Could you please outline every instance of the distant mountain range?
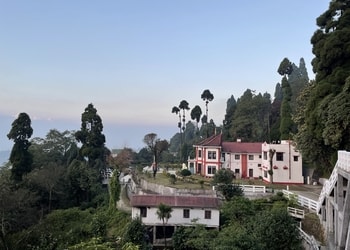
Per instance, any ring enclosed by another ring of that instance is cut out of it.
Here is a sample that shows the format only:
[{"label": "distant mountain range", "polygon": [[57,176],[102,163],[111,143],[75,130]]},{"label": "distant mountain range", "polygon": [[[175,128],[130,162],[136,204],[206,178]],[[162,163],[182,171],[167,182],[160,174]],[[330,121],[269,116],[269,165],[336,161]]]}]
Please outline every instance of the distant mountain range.
[{"label": "distant mountain range", "polygon": [[0,167],[4,165],[7,161],[8,162],[10,155],[11,151],[10,150],[6,150],[4,151],[0,151]]}]

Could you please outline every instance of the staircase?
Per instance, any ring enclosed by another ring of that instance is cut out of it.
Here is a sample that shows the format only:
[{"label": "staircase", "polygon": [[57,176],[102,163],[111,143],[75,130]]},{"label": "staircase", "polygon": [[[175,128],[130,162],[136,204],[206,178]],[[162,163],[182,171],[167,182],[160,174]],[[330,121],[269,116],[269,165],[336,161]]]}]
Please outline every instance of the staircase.
[{"label": "staircase", "polygon": [[317,213],[320,213],[320,210],[325,199],[326,195],[330,194],[330,193],[334,187],[337,181],[338,167],[339,158],[333,170],[329,179],[325,181],[318,200]]},{"label": "staircase", "polygon": [[332,172],[330,177],[324,184],[319,197],[318,204],[317,212],[320,213],[320,209],[324,201],[326,196],[329,195],[335,186],[337,182],[338,174],[338,169],[345,170],[343,171],[350,172],[350,152],[346,151],[338,151],[338,159]]}]

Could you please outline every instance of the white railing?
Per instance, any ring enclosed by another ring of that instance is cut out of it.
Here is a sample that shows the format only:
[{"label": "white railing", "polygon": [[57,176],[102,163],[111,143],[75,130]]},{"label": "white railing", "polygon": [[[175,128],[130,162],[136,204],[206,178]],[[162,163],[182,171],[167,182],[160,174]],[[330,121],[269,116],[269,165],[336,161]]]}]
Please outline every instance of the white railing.
[{"label": "white railing", "polygon": [[338,159],[337,164],[339,168],[347,172],[350,172],[350,152],[346,151],[338,151]]},{"label": "white railing", "polygon": [[312,236],[309,235],[300,228],[298,228],[299,230],[299,232],[301,236],[309,245],[311,249],[315,250],[319,250],[319,245],[314,237],[314,236],[310,235]]},{"label": "white railing", "polygon": [[[266,186],[247,185],[241,185],[233,184],[238,186],[244,191],[242,192],[249,193],[266,193],[267,191]],[[213,186],[213,190],[218,190],[217,187],[218,186]]]},{"label": "white railing", "polygon": [[266,193],[266,186],[262,186],[248,185],[240,185],[240,186],[243,190],[244,192],[261,193]]},{"label": "white railing", "polygon": [[294,217],[303,219],[305,217],[305,213],[304,210],[291,207],[287,207],[288,213],[292,216]]},{"label": "white railing", "polygon": [[283,193],[286,198],[291,199],[296,199],[297,204],[301,206],[309,209],[316,212],[318,208],[318,202],[301,195],[296,194],[287,190],[282,190]]},{"label": "white railing", "polygon": [[331,192],[334,187],[337,180],[338,170],[337,172],[338,161],[337,164],[335,166],[329,179],[325,181],[324,185],[323,186],[320,194],[319,197],[317,211],[318,213],[326,196],[327,195]]}]

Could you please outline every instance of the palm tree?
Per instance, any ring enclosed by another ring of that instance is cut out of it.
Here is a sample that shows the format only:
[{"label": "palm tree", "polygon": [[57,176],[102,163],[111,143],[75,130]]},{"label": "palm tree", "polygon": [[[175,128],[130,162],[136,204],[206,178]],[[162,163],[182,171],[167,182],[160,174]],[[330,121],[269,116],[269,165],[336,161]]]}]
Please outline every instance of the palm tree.
[{"label": "palm tree", "polygon": [[211,91],[207,89],[205,90],[204,90],[201,96],[201,98],[205,101],[206,105],[206,112],[207,122],[208,120],[208,103],[214,99],[214,95],[210,92]]},{"label": "palm tree", "polygon": [[166,248],[166,239],[165,230],[165,226],[168,221],[169,218],[171,218],[171,214],[173,210],[170,206],[169,206],[165,204],[161,203],[158,205],[158,209],[156,213],[157,215],[159,220],[162,220],[163,226],[163,232],[164,240],[165,250]]},{"label": "palm tree", "polygon": [[180,103],[179,108],[183,110],[182,123],[182,129],[184,132],[185,128],[185,110],[189,110],[190,108],[189,109],[189,104],[186,100],[182,100]]},{"label": "palm tree", "polygon": [[178,114],[179,115],[179,119],[178,126],[180,130],[180,134],[181,132],[181,126],[182,128],[181,123],[181,116],[180,109],[177,107],[175,105],[172,109],[172,113]]},{"label": "palm tree", "polygon": [[196,120],[197,124],[197,131],[198,129],[198,124],[200,120],[202,113],[202,112],[201,108],[197,105],[191,110],[191,118],[192,120]]}]

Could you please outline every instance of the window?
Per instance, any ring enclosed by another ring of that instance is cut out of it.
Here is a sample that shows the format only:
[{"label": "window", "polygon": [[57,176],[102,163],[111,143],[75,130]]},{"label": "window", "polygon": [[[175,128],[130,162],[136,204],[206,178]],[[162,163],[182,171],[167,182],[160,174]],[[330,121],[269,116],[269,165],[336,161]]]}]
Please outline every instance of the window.
[{"label": "window", "polygon": [[199,149],[198,152],[198,157],[201,158],[202,156],[202,150]]},{"label": "window", "polygon": [[254,160],[254,155],[248,155],[248,159],[250,160]]},{"label": "window", "polygon": [[264,178],[267,178],[267,171],[264,171]]},{"label": "window", "polygon": [[205,210],[204,218],[207,219],[211,219],[211,211],[209,210]]},{"label": "window", "polygon": [[239,174],[240,173],[240,169],[235,169],[235,174]]},{"label": "window", "polygon": [[249,177],[253,177],[253,169],[249,169],[248,172],[249,170],[249,175],[248,173]]},{"label": "window", "polygon": [[267,152],[265,150],[263,153],[263,159],[266,160],[267,160]]},{"label": "window", "polygon": [[210,174],[214,175],[216,172],[216,166],[208,166],[208,174]]},{"label": "window", "polygon": [[283,152],[276,152],[276,161],[283,161]]},{"label": "window", "polygon": [[183,218],[190,218],[190,210],[188,209],[184,209],[183,212]]},{"label": "window", "polygon": [[235,155],[235,160],[239,160],[240,159],[240,155],[236,154]]},{"label": "window", "polygon": [[298,156],[293,156],[294,161],[298,161]]},{"label": "window", "polygon": [[262,155],[259,155],[259,159],[263,158],[262,157]]},{"label": "window", "polygon": [[147,217],[147,208],[145,207],[140,207],[140,216],[143,217]]},{"label": "window", "polygon": [[201,171],[202,167],[202,164],[200,163],[198,163],[198,167],[197,171],[199,171],[196,173],[201,173],[202,169]]},{"label": "window", "polygon": [[208,159],[216,159],[216,151],[208,151]]}]

